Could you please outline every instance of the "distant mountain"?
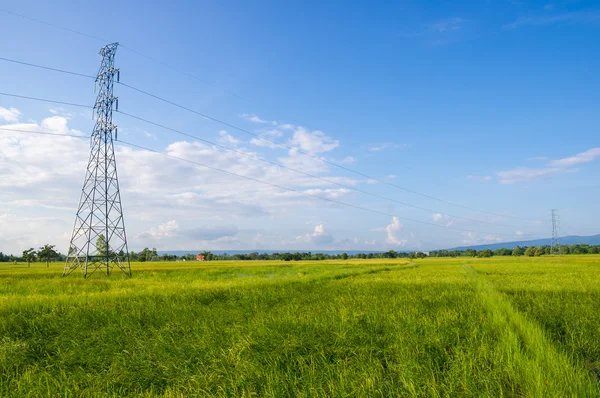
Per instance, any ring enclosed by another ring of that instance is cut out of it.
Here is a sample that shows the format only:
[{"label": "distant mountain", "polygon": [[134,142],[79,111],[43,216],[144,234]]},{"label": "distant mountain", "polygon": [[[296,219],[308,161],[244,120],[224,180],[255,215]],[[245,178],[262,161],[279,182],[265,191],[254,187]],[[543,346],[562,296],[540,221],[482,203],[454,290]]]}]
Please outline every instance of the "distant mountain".
[{"label": "distant mountain", "polygon": [[[522,241],[517,241],[501,243],[488,244],[468,246],[458,247],[446,250],[463,250],[467,249],[484,250],[489,249],[493,250],[503,248],[512,249],[517,246],[523,247],[526,246],[542,246],[551,244],[550,238],[542,239]],[[583,244],[596,245],[600,245],[600,233],[599,235],[585,236],[564,236],[559,239],[561,245]]]}]

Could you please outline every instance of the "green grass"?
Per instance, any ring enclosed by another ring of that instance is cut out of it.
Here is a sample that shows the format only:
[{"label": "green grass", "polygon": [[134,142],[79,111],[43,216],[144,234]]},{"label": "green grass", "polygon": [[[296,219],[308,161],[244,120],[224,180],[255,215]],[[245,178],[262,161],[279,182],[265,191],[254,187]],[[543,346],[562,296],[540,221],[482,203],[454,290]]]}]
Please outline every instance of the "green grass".
[{"label": "green grass", "polygon": [[599,372],[600,310],[600,256],[567,256],[558,258],[426,259],[413,262],[402,260],[362,260],[307,262],[237,262],[132,264],[135,277],[128,279],[116,272],[109,278],[98,275],[86,281],[76,274],[61,278],[62,265],[0,265],[0,397],[232,396],[236,397],[475,396],[588,397],[600,396]]}]

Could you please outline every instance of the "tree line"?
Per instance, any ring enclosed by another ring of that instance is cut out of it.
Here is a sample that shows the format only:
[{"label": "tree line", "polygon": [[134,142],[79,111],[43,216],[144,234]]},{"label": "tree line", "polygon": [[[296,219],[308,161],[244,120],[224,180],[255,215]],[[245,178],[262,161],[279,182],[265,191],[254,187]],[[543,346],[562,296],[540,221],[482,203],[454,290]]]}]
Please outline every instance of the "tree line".
[{"label": "tree line", "polygon": [[49,262],[54,261],[66,261],[66,256],[54,250],[54,245],[46,244],[37,250],[33,248],[27,249],[23,251],[21,256],[8,255],[0,251],[0,262],[27,262],[29,267],[32,262],[45,262],[47,267],[49,266]]},{"label": "tree line", "polygon": [[398,252],[391,250],[384,252],[374,252],[353,254],[343,253],[334,254],[324,253],[300,252],[284,252],[262,253],[257,252],[229,254],[225,253],[219,254],[208,251],[203,251],[196,254],[190,253],[181,256],[165,254],[160,256],[155,249],[146,248],[137,253],[130,251],[130,257],[131,261],[139,261],[143,262],[148,261],[196,261],[196,255],[204,256],[204,261],[229,260],[247,261],[256,260],[268,260],[289,261],[312,260],[345,260],[351,258],[369,259],[380,258],[423,258],[428,256],[422,252]]},{"label": "tree line", "polygon": [[[454,250],[436,250],[428,252],[430,257],[481,257],[504,256],[528,256],[532,257],[552,254],[550,245],[542,246],[518,246],[513,249],[502,248],[493,250],[487,249],[478,251],[474,249]],[[555,253],[563,255],[576,254],[600,254],[600,245],[576,244],[571,245],[561,245],[555,249]]]},{"label": "tree line", "polygon": [[[423,252],[398,252],[391,250],[384,252],[352,253],[354,254],[342,253],[336,254],[304,252],[285,252],[263,253],[258,252],[230,254],[218,254],[208,251],[204,251],[196,254],[190,253],[181,256],[168,254],[159,255],[156,248],[145,248],[137,253],[133,251],[130,252],[130,261],[135,262],[158,261],[195,261],[197,255],[202,255],[206,261],[227,260],[249,261],[254,260],[271,260],[286,261],[317,260],[378,259],[402,258],[415,259],[429,257],[478,257],[483,258],[497,256],[539,256],[551,254],[551,248],[548,244],[544,246],[518,246],[513,249],[503,248],[493,250],[487,249],[478,251],[474,249],[454,250],[434,250],[427,253]],[[32,248],[23,251],[22,256],[8,255],[0,252],[0,262],[27,262],[29,267],[33,262],[45,262],[47,267],[51,261],[66,261],[66,256],[54,250],[54,245],[47,244],[36,250]],[[557,252],[562,255],[577,254],[600,254],[600,245],[575,244],[571,245],[562,245],[557,248]],[[98,239],[97,246],[103,246],[102,238]],[[118,253],[122,258],[125,253]]]}]

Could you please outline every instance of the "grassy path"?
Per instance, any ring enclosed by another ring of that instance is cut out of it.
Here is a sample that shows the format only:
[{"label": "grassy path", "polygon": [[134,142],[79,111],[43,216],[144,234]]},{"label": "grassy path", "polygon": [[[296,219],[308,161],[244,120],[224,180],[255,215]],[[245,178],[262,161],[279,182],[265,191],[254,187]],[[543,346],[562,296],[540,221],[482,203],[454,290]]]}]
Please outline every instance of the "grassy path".
[{"label": "grassy path", "polygon": [[463,263],[463,268],[466,276],[472,283],[477,293],[478,298],[486,309],[493,325],[503,331],[499,335],[499,339],[492,355],[496,357],[492,361],[505,364],[505,374],[507,380],[514,381],[513,385],[506,386],[513,396],[554,396],[569,397],[597,397],[600,392],[598,387],[583,367],[579,367],[573,358],[558,350],[538,325],[529,320],[512,306],[497,289],[467,263]]}]

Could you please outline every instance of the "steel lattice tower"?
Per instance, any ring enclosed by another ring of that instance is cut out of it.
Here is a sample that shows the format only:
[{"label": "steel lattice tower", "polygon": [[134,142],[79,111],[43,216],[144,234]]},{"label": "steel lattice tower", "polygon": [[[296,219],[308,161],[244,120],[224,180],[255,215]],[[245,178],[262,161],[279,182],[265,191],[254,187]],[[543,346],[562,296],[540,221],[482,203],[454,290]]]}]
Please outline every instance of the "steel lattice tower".
[{"label": "steel lattice tower", "polygon": [[91,138],[91,151],[68,253],[63,275],[67,275],[80,267],[85,278],[99,270],[109,276],[115,265],[127,275],[131,277],[131,270],[120,195],[113,141],[113,132],[116,140],[117,129],[112,120],[113,105],[118,111],[118,100],[113,94],[113,85],[115,77],[119,78],[119,70],[114,67],[114,58],[119,43],[113,43],[102,48],[100,52],[102,59],[96,82],[98,94],[94,109],[96,123]]},{"label": "steel lattice tower", "polygon": [[556,254],[560,255],[560,247],[558,231],[559,225],[559,218],[556,209],[552,209],[551,212],[552,230],[551,247],[550,254],[554,255]]}]

